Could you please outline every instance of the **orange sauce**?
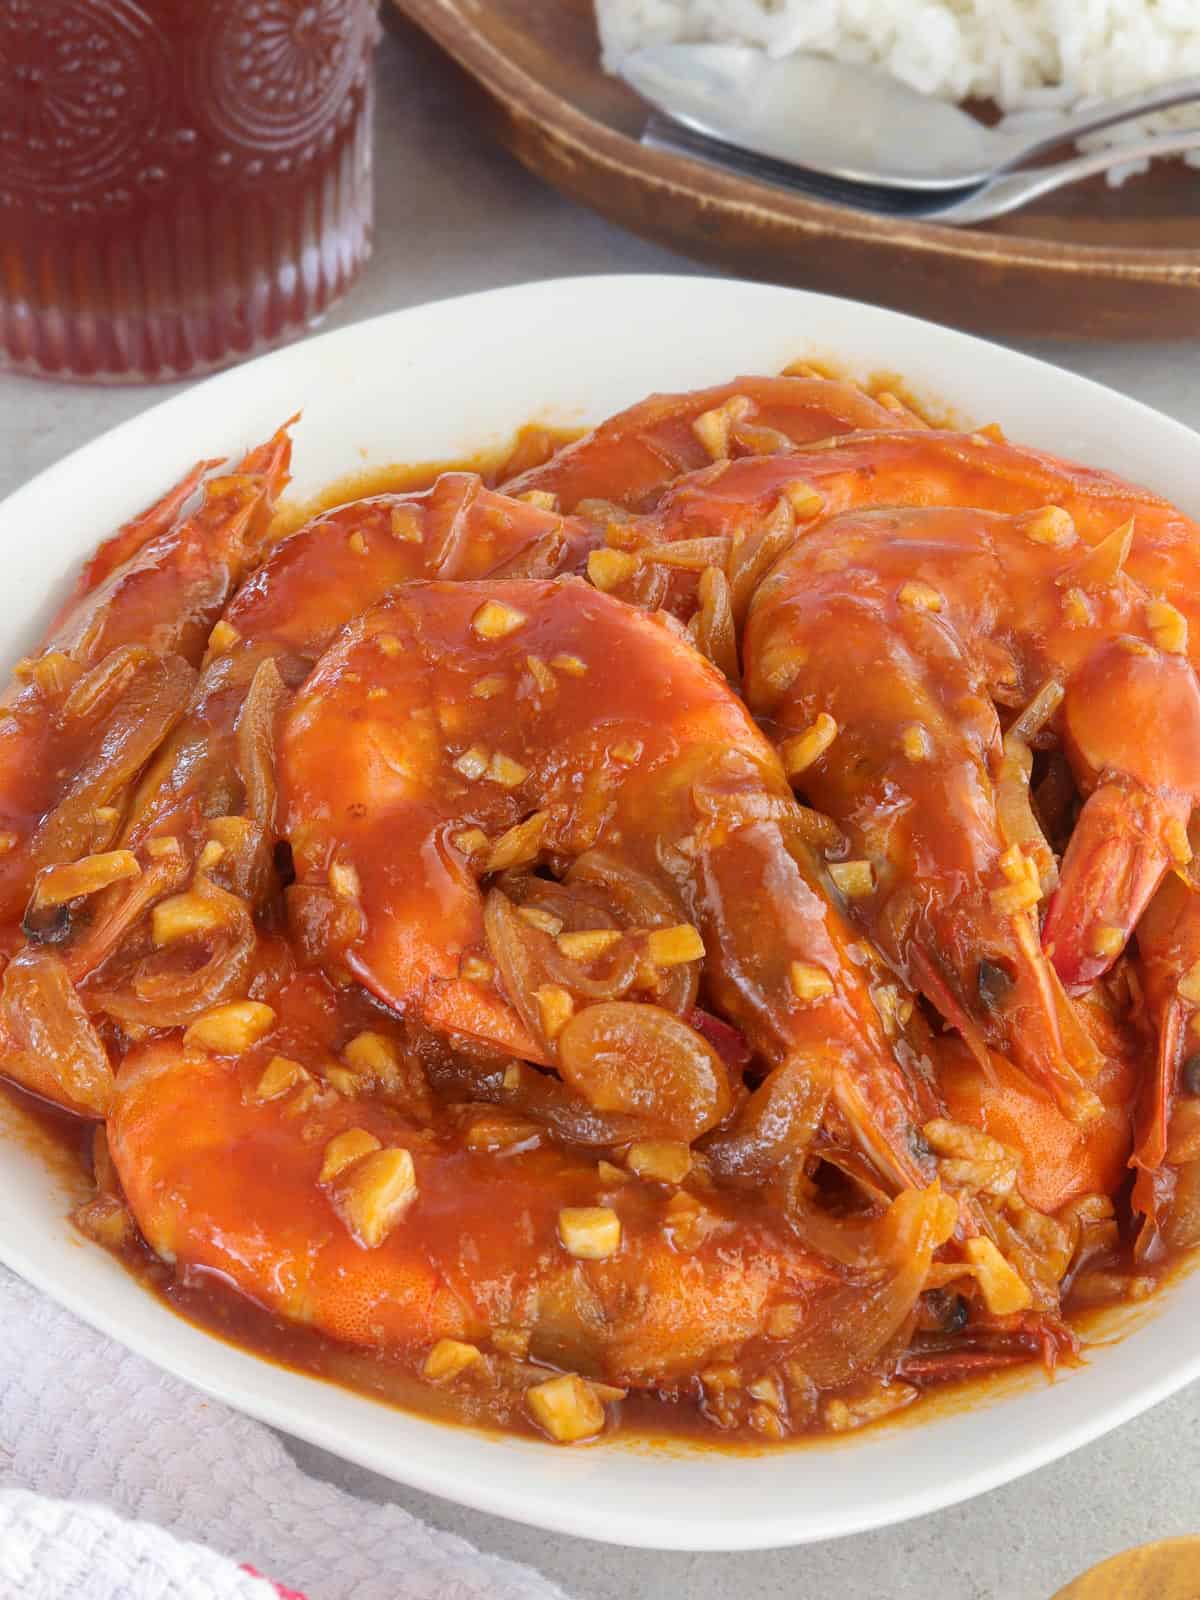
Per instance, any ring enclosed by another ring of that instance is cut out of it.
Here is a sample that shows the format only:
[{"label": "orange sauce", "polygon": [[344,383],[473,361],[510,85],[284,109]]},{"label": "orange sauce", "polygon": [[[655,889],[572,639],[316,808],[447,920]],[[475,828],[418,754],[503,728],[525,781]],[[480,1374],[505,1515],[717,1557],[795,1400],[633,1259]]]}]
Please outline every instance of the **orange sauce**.
[{"label": "orange sauce", "polygon": [[[213,1334],[287,1368],[345,1386],[394,1406],[460,1425],[493,1430],[536,1432],[519,1406],[425,1383],[409,1355],[357,1349],[263,1310],[210,1273],[196,1271],[177,1279],[139,1243],[125,1249],[122,1257],[143,1284],[189,1321]],[[281,507],[271,530],[274,539],[284,538],[314,515],[362,496],[425,488],[444,470],[473,470],[496,482],[544,461],[576,434],[533,425],[521,430],[509,445],[466,462],[394,465],[349,475],[330,485],[305,504]],[[716,1432],[698,1404],[698,1385],[689,1382],[677,1396],[635,1394],[613,1408],[613,1426],[619,1424],[622,1435],[654,1448],[675,1449],[689,1445],[757,1453],[767,1446],[750,1430]],[[78,1182],[91,1174],[91,1128],[7,1084],[0,1087],[31,1142]],[[987,1374],[945,1381],[911,1379],[923,1393],[919,1403],[885,1421],[888,1426],[1001,1397],[1040,1379],[1032,1350],[1028,1361]],[[1145,1311],[1145,1302],[1135,1307],[1089,1309],[1074,1320],[1091,1341],[1114,1336]],[[790,1447],[830,1440],[815,1427],[787,1441]],[[371,1027],[371,1001],[363,996],[361,1026]],[[1162,1282],[1182,1268],[1175,1260],[1158,1273]],[[880,377],[880,387],[900,394],[897,379]],[[448,1211],[443,1225],[454,1226],[454,1214]]]},{"label": "orange sauce", "polygon": [[[977,426],[976,419],[967,418],[946,402],[916,389],[906,376],[888,369],[877,369],[862,380],[861,386],[871,397],[877,399],[890,394],[933,429],[968,430]],[[783,370],[788,373],[811,373],[837,381],[858,382],[845,364],[822,356],[806,357]]]},{"label": "orange sauce", "polygon": [[[395,1354],[357,1349],[269,1313],[214,1276],[198,1274],[183,1282],[139,1242],[120,1252],[120,1258],[140,1284],[186,1320],[207,1333],[285,1369],[361,1393],[381,1403],[443,1423],[494,1434],[518,1432],[542,1438],[521,1411],[507,1411],[502,1421],[453,1389],[431,1386]],[[703,1416],[690,1390],[674,1402],[649,1394],[632,1394],[613,1407],[607,1439],[619,1430],[622,1444],[671,1454],[693,1449],[754,1456],[783,1449],[824,1448],[859,1437],[861,1429],[841,1437],[816,1428],[769,1445],[747,1430],[716,1432]],[[77,1193],[91,1186],[91,1126],[1,1080],[5,1135],[36,1151]],[[981,1375],[933,1384],[924,1389],[918,1403],[870,1425],[870,1431],[919,1424],[1006,1399],[1053,1380],[1034,1359]],[[1131,1332],[1155,1312],[1158,1295],[1135,1303],[1089,1307],[1070,1318],[1086,1349],[1106,1347]],[[1197,1265],[1197,1252],[1187,1252],[1164,1264],[1158,1275],[1162,1292]]]},{"label": "orange sauce", "polygon": [[418,463],[397,463],[363,469],[340,476],[304,501],[281,500],[268,533],[269,542],[275,542],[292,534],[318,515],[349,502],[389,493],[412,494],[430,487],[443,472],[477,472],[488,485],[495,485],[548,460],[559,449],[581,436],[582,429],[553,428],[531,422],[518,429],[508,443],[467,457]]}]

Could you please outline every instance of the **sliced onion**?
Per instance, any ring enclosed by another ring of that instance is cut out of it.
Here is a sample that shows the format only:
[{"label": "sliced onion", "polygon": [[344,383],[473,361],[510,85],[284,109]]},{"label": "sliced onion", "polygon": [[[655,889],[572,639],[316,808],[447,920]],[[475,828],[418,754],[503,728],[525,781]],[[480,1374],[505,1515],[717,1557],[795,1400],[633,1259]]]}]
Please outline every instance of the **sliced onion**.
[{"label": "sliced onion", "polygon": [[701,651],[722,673],[728,681],[736,685],[740,677],[736,631],[731,607],[730,588],[724,573],[719,567],[709,566],[701,575],[698,586],[699,610],[696,615],[696,644]]},{"label": "sliced onion", "polygon": [[211,875],[232,893],[245,900],[256,909],[262,906],[277,883],[270,833],[257,822],[238,816],[220,816],[209,819],[208,828],[210,836],[223,847],[224,853],[211,870]]},{"label": "sliced onion", "polygon": [[[567,874],[565,883],[574,892],[585,884],[598,888],[618,913],[622,924],[628,928],[649,929],[677,926],[688,920],[681,901],[649,875],[601,849],[593,849],[578,857]],[[660,973],[653,995],[656,1004],[683,1017],[694,1008],[699,986],[700,971],[699,962],[688,962]]]},{"label": "sliced onion", "polygon": [[181,886],[189,870],[188,858],[181,849],[178,854],[147,860],[139,877],[114,887],[98,901],[86,932],[63,953],[73,982],[80,982],[94,971],[113,953],[124,938],[156,901]]},{"label": "sliced onion", "polygon": [[258,665],[236,723],[236,733],[239,770],[245,790],[245,814],[263,830],[270,830],[274,824],[276,793],[274,761],[276,719],[288,693],[274,658],[268,657]]},{"label": "sliced onion", "polygon": [[609,1148],[629,1143],[642,1136],[645,1127],[634,1118],[598,1112],[580,1095],[555,1076],[524,1063],[482,1049],[473,1041],[449,1041],[410,1024],[410,1041],[430,1083],[442,1099],[498,1105],[542,1123],[562,1141],[590,1148]]},{"label": "sliced onion", "polygon": [[621,914],[626,926],[651,928],[673,926],[686,920],[682,903],[647,874],[601,849],[592,849],[579,856],[572,864],[565,881],[568,885],[591,884],[601,886],[606,897]]},{"label": "sliced onion", "polygon": [[534,875],[526,869],[515,869],[498,874],[494,884],[518,907],[536,907],[555,916],[562,924],[564,931],[574,931],[587,928],[618,927],[621,921],[614,912],[609,896],[599,887],[577,882],[567,883]]},{"label": "sliced onion", "polygon": [[525,923],[507,896],[499,889],[492,889],[485,898],[483,918],[485,933],[490,951],[499,971],[504,992],[535,1039],[546,1040],[535,996],[536,990],[546,980],[535,938],[545,947],[553,946],[549,936]]},{"label": "sliced onion", "polygon": [[697,783],[692,790],[693,800],[697,810],[705,820],[731,830],[763,822],[776,822],[796,827],[795,812],[799,809],[791,796],[773,794],[762,788],[733,787],[721,788],[714,785]]},{"label": "sliced onion", "polygon": [[542,980],[566,987],[585,999],[598,1002],[615,1000],[627,994],[634,986],[639,974],[640,961],[637,948],[631,941],[623,941],[588,963],[563,954],[552,939],[536,930],[529,930],[545,942]]},{"label": "sliced onion", "polygon": [[603,1112],[592,1106],[584,1096],[560,1079],[521,1063],[515,1075],[511,1074],[501,1096],[501,1103],[545,1123],[558,1137],[573,1144],[595,1148],[621,1145],[637,1139],[645,1130],[645,1124],[637,1118],[615,1112]]},{"label": "sliced onion", "polygon": [[96,740],[91,752],[73,778],[66,794],[44,819],[34,839],[32,853],[38,867],[79,858],[90,850],[96,807],[110,805],[134,779],[183,714],[196,680],[196,673],[180,656],[150,657],[133,662],[128,683],[124,683],[118,700],[95,725]]},{"label": "sliced onion", "polygon": [[796,1060],[782,1063],[755,1089],[730,1126],[707,1140],[703,1150],[716,1174],[736,1181],[762,1183],[774,1175],[783,1165],[807,1154],[819,1127],[830,1095],[832,1076],[828,1063]]},{"label": "sliced onion", "polygon": [[662,607],[667,597],[670,586],[670,575],[667,569],[643,563],[639,566],[622,598],[627,598],[630,603],[650,611],[655,611]]},{"label": "sliced onion", "polygon": [[789,849],[794,853],[810,849],[836,857],[849,854],[849,842],[832,818],[814,808],[796,803],[789,814],[781,820],[781,827]]},{"label": "sliced onion", "polygon": [[1054,715],[1062,703],[1065,695],[1065,686],[1057,680],[1051,679],[1045,682],[1031,701],[1014,721],[1009,731],[1018,740],[1027,745],[1039,734]]},{"label": "sliced onion", "polygon": [[98,1007],[122,1022],[141,1028],[166,1028],[185,1025],[212,1006],[246,992],[256,944],[255,928],[247,906],[240,898],[230,895],[200,875],[196,878],[192,892],[212,903],[222,915],[224,927],[213,937],[211,951],[201,965],[190,969],[182,964],[190,952],[177,946],[146,958],[137,966],[129,982],[96,997]]},{"label": "sliced onion", "polygon": [[880,1202],[862,1214],[836,1215],[820,1205],[813,1181],[805,1174],[803,1162],[796,1163],[783,1187],[783,1208],[791,1229],[808,1249],[842,1266],[861,1271],[877,1267],[876,1250],[880,1215],[890,1206],[890,1197],[882,1196]]},{"label": "sliced onion", "polygon": [[152,652],[143,645],[126,644],[112,649],[73,684],[61,708],[61,716],[65,723],[95,724],[111,709],[134,675],[152,660]]},{"label": "sliced onion", "polygon": [[[905,1190],[892,1203],[888,1211],[873,1224],[868,1254],[860,1223],[843,1223],[848,1255],[857,1252],[862,1268],[840,1288],[816,1297],[791,1351],[812,1379],[823,1389],[845,1383],[876,1360],[912,1316],[927,1276],[935,1249],[947,1240],[954,1224],[955,1209],[935,1184],[926,1190]],[[828,1244],[829,1231],[821,1230]]]},{"label": "sliced onion", "polygon": [[0,1070],[37,1093],[84,1115],[103,1116],[107,1111],[113,1088],[113,1076],[104,1047],[89,1019],[59,954],[43,949],[26,949],[14,957],[5,970],[0,1007],[9,1042],[0,1048]]},{"label": "sliced onion", "polygon": [[548,984],[567,988],[578,997],[590,1000],[606,1000],[629,992],[639,973],[639,956],[634,942],[622,940],[590,963],[563,955],[552,936],[526,922],[502,890],[493,889],[484,900],[484,927],[491,954],[498,966],[505,993],[535,1037],[553,1047],[543,1032],[536,996],[537,988]]},{"label": "sliced onion", "polygon": [[1032,770],[1032,750],[1011,730],[1003,739],[1003,753],[995,785],[996,811],[1002,838],[1006,845],[1022,847],[1036,865],[1043,894],[1047,894],[1055,887],[1058,877],[1057,863],[1052,849],[1035,816],[1030,795],[1030,781]]},{"label": "sliced onion", "polygon": [[1186,1194],[1182,1205],[1177,1208],[1175,1196],[1180,1174],[1188,1170],[1162,1165],[1154,1168],[1137,1167],[1130,1200],[1132,1210],[1141,1220],[1134,1246],[1134,1258],[1139,1265],[1153,1264],[1161,1261],[1166,1251],[1172,1248],[1176,1227],[1181,1237],[1186,1237],[1192,1228],[1193,1219],[1200,1218],[1200,1194],[1194,1206],[1187,1203]]},{"label": "sliced onion", "polygon": [[1035,1307],[1044,1310],[1056,1310],[1059,1302],[1059,1287],[1070,1266],[1076,1240],[1071,1227],[1022,1203],[1013,1195],[999,1202],[981,1194],[975,1200],[999,1249],[1033,1293]]},{"label": "sliced onion", "polygon": [[796,515],[786,496],[781,496],[769,517],[758,531],[751,534],[733,548],[727,570],[734,619],[739,626],[744,620],[753,595],[770,569],[796,538]]},{"label": "sliced onion", "polygon": [[733,1094],[724,1064],[706,1040],[671,1013],[652,1005],[616,1001],[597,1004],[575,1014],[557,1039],[561,1076],[597,1110],[631,1115],[661,1138],[690,1141],[722,1121],[733,1105]]}]

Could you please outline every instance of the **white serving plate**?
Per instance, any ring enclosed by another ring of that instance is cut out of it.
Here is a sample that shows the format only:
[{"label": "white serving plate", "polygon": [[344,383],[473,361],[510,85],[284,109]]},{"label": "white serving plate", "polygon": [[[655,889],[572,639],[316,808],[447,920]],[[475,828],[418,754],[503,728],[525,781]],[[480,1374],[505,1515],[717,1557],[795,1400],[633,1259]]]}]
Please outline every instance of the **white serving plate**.
[{"label": "white serving plate", "polygon": [[[298,408],[295,493],[305,498],[340,476],[374,466],[474,454],[533,417],[570,425],[594,421],[654,390],[693,387],[807,358],[834,359],[852,375],[902,374],[917,397],[947,404],[966,422],[999,421],[1012,436],[1145,481],[1200,517],[1200,435],[1084,379],[959,333],[890,312],[808,293],[713,279],[617,276],[536,283],[405,311],[294,346],[217,377],[148,411],[52,467],[0,505],[0,661],[11,662],[36,640],[38,629],[93,543],[164,488],[194,460],[256,443]],[[1026,1378],[970,1408],[933,1405],[925,1422],[875,1430],[860,1438],[753,1455],[620,1442],[569,1450],[435,1424],[273,1365],[215,1340],[173,1315],[100,1250],[79,1239],[65,1219],[68,1181],[16,1133],[0,1130],[0,1259],[88,1322],[179,1377],[251,1415],[404,1484],[547,1529],[635,1546],[727,1551],[796,1544],[879,1527],[956,1503],[1041,1466],[1142,1412],[1200,1374],[1200,1274],[1181,1279],[1121,1342],[1094,1350],[1086,1366],[1047,1384]]]}]

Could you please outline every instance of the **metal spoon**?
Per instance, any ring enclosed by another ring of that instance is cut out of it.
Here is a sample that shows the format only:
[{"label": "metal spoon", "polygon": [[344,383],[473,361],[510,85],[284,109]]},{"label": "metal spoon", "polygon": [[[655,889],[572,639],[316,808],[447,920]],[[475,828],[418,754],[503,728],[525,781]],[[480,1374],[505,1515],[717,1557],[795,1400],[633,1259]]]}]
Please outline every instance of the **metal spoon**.
[{"label": "metal spoon", "polygon": [[755,154],[851,182],[922,191],[965,188],[1012,169],[1063,142],[1145,114],[1200,99],[1200,78],[1183,79],[1023,128],[987,127],[954,104],[921,94],[881,71],[803,53],[775,60],[754,46],[708,45],[654,45],[627,56],[620,65],[621,75],[658,109],[689,128]]},{"label": "metal spoon", "polygon": [[1045,194],[1132,161],[1187,154],[1200,149],[1200,128],[1146,137],[1140,141],[1082,154],[1065,161],[1027,170],[999,174],[984,182],[952,190],[920,191],[854,183],[804,170],[794,165],[759,156],[692,131],[661,117],[651,116],[640,140],[646,147],[692,158],[756,181],[762,181],[804,195],[872,213],[959,226],[975,225],[1013,211]]}]

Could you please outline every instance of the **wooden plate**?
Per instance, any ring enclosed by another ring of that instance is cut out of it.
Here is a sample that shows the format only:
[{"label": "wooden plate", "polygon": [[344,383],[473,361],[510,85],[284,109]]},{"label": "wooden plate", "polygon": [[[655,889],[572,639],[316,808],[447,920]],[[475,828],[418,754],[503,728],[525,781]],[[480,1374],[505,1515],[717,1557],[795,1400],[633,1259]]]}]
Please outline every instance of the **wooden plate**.
[{"label": "wooden plate", "polygon": [[1200,1593],[1200,1537],[1188,1536],[1148,1544],[1121,1553],[1093,1568],[1056,1593],[1051,1600],[1196,1600]]},{"label": "wooden plate", "polygon": [[1096,180],[1049,197],[1027,210],[978,229],[961,230],[868,215],[802,198],[674,156],[646,150],[636,142],[645,110],[633,92],[601,71],[591,0],[393,0],[399,9],[434,38],[487,93],[478,102],[489,125],[526,166],[574,198],[638,233],[740,275],[831,291],[993,334],[1078,338],[1165,338],[1200,334],[1200,172],[1168,161],[1117,191]]}]

